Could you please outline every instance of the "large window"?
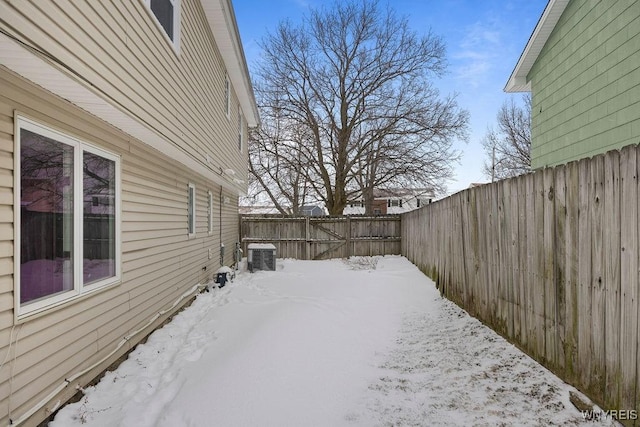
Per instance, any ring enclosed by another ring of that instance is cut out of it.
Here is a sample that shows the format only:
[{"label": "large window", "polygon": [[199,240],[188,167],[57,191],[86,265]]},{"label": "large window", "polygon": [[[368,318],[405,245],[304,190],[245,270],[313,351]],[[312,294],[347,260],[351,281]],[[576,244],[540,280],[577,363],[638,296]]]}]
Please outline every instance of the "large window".
[{"label": "large window", "polygon": [[152,13],[160,27],[163,29],[167,36],[177,50],[179,44],[179,19],[180,13],[179,0],[143,0]]},{"label": "large window", "polygon": [[117,282],[120,276],[119,209],[119,157],[64,134],[23,118],[18,118],[16,169],[17,184],[16,205],[20,207],[16,214],[19,232],[16,255],[16,263],[18,276],[16,293],[20,309],[19,314],[30,313],[98,288]]}]

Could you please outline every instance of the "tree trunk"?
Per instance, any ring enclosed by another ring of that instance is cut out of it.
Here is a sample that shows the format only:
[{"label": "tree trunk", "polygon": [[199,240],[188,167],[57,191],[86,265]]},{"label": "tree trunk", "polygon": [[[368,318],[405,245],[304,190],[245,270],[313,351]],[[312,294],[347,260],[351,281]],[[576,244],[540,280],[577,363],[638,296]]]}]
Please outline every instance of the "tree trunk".
[{"label": "tree trunk", "polygon": [[373,213],[374,193],[373,188],[369,187],[362,189],[362,194],[364,206],[365,208],[365,214],[368,215],[373,215]]},{"label": "tree trunk", "polygon": [[327,206],[330,215],[342,215],[347,203],[346,197],[345,186],[343,180],[339,180],[343,182],[336,182],[335,186],[335,190],[333,193],[333,197],[328,201]]}]

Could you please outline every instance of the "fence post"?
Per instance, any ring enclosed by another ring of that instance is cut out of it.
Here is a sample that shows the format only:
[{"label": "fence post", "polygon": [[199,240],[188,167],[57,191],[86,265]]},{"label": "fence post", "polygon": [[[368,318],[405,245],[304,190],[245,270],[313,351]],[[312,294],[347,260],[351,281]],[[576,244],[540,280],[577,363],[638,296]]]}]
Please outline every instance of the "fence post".
[{"label": "fence post", "polygon": [[310,230],[310,217],[306,215],[305,220],[305,230],[306,250],[306,254],[305,259],[310,261],[311,257],[311,251]]}]

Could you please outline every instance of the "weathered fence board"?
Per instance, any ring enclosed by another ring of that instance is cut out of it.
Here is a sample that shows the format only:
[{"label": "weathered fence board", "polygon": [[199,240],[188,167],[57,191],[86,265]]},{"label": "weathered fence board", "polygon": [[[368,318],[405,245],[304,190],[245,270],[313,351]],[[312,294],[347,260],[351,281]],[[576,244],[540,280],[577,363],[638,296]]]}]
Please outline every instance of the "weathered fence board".
[{"label": "weathered fence board", "polygon": [[531,207],[526,205],[527,195],[527,176],[522,176],[515,180],[518,190],[518,216],[519,228],[518,249],[520,262],[519,267],[520,272],[518,285],[520,298],[520,309],[519,313],[521,329],[520,332],[521,344],[526,350],[529,335],[528,326],[529,300],[527,291],[529,282],[528,278],[529,264],[527,248],[528,244],[528,235],[529,231],[527,225],[527,210]]},{"label": "weathered fence board", "polygon": [[591,323],[591,275],[592,271],[591,242],[591,208],[590,189],[591,185],[590,164],[587,158],[578,162],[580,184],[579,189],[578,234],[577,246],[578,252],[578,285],[577,294],[578,308],[578,353],[577,353],[580,377],[580,382],[586,385],[590,384],[591,363],[590,348],[592,337],[590,333]]},{"label": "weathered fence board", "polygon": [[504,267],[508,266],[508,257],[509,251],[504,247],[509,245],[509,240],[506,236],[510,235],[510,228],[507,221],[508,217],[505,211],[509,208],[509,199],[508,194],[505,194],[505,186],[499,183],[496,194],[495,193],[498,212],[497,222],[498,221],[499,236],[495,239],[498,246],[497,251],[495,269],[499,292],[499,319],[500,333],[504,335],[509,333],[510,328],[509,313],[511,309],[510,284],[510,274]]},{"label": "weathered fence board", "polygon": [[567,211],[566,180],[565,169],[561,168],[555,170],[554,177],[554,198],[555,240],[554,249],[555,263],[554,290],[555,294],[554,301],[556,313],[556,331],[557,329],[555,356],[555,367],[557,371],[566,371],[566,354],[565,354],[567,334],[566,299],[567,295],[566,291],[568,287],[566,258],[567,256]]},{"label": "weathered fence board", "polygon": [[[469,201],[469,194],[461,193],[459,196],[459,206],[461,218],[461,236],[462,258],[471,261],[470,256],[471,251],[470,228]],[[461,286],[461,295],[464,306],[468,307],[472,305],[473,295],[472,287]],[[473,273],[470,268],[463,268],[466,266],[462,265],[460,267],[463,283],[469,283],[473,278]],[[426,212],[426,210],[421,211]]]},{"label": "weathered fence board", "polygon": [[378,216],[306,217],[288,217],[268,215],[241,215],[240,220],[240,236],[243,249],[246,253],[246,246],[251,243],[271,243],[275,245],[278,258],[312,259],[345,258],[351,256],[366,256],[392,254],[400,254],[401,219],[400,215]]},{"label": "weathered fence board", "polygon": [[622,373],[621,384],[621,407],[632,408],[636,406],[636,386],[637,378],[630,373],[636,372],[637,366],[637,340],[630,337],[637,337],[638,315],[638,293],[637,289],[638,281],[638,209],[637,158],[636,150],[630,148],[622,149],[620,166],[621,186],[621,320],[620,327],[621,345],[620,364]]},{"label": "weathered fence board", "polygon": [[605,367],[604,363],[605,325],[605,308],[604,303],[605,299],[603,282],[605,263],[605,255],[603,250],[605,225],[604,210],[605,199],[604,186],[604,158],[600,156],[592,159],[591,166],[590,207],[591,207],[592,235],[591,239],[592,247],[591,252],[592,256],[591,293],[591,339],[590,357],[591,361],[590,384],[590,392],[596,395],[601,395],[605,393],[604,385]]},{"label": "weathered fence board", "polygon": [[585,392],[604,409],[640,410],[640,358],[639,251],[640,228],[639,147],[632,147],[488,185],[469,189],[402,216],[402,253],[433,278],[443,294],[514,342],[542,363]]},{"label": "weathered fence board", "polygon": [[604,240],[605,269],[604,283],[605,301],[605,389],[608,394],[613,407],[619,407],[621,403],[620,398],[620,382],[621,378],[620,363],[620,306],[621,302],[620,295],[620,160],[618,152],[613,152],[605,158],[605,182],[604,186],[606,229],[608,238]]},{"label": "weathered fence board", "polygon": [[526,289],[525,297],[526,301],[527,333],[527,349],[530,354],[535,357],[538,353],[537,348],[537,326],[538,320],[535,311],[535,299],[538,292],[537,285],[537,277],[535,254],[535,248],[538,243],[537,238],[537,234],[535,213],[535,203],[536,199],[535,194],[534,179],[534,175],[526,175],[525,179],[526,191],[524,194],[530,196],[525,198],[526,213],[527,217],[526,221],[527,231],[527,237],[523,243],[526,256],[527,264],[525,270],[527,274],[525,285]]},{"label": "weathered fence board", "polygon": [[536,340],[533,347],[533,356],[540,360],[544,360],[545,348],[545,333],[544,328],[545,326],[544,297],[545,290],[544,283],[544,188],[543,173],[529,175],[533,178],[534,209],[533,218],[535,230],[535,238],[530,241],[529,247],[533,254],[532,282],[529,284],[532,290],[533,308],[533,329],[535,332]]},{"label": "weathered fence board", "polygon": [[578,382],[578,363],[577,359],[578,345],[578,254],[577,246],[578,242],[578,216],[579,186],[578,163],[573,161],[565,168],[567,223],[565,230],[566,265],[565,274],[566,280],[565,305],[566,320],[565,329],[565,351],[566,373],[572,382]]},{"label": "weathered fence board", "polygon": [[504,188],[510,190],[510,204],[508,213],[508,217],[511,224],[511,230],[507,247],[508,254],[507,263],[509,263],[502,268],[510,274],[510,290],[511,302],[509,315],[512,323],[512,331],[508,336],[513,336],[516,340],[520,338],[521,327],[520,326],[520,295],[519,291],[520,275],[520,265],[518,247],[519,236],[518,213],[518,189],[517,185],[505,185]]},{"label": "weathered fence board", "polygon": [[544,302],[543,323],[544,341],[544,360],[554,364],[557,359],[557,346],[556,342],[558,336],[556,299],[557,301],[556,280],[555,254],[556,248],[556,234],[554,217],[555,209],[554,169],[545,169],[543,172],[543,190],[541,194],[543,205],[543,243],[542,247],[543,255],[543,275],[542,280],[544,287]]}]

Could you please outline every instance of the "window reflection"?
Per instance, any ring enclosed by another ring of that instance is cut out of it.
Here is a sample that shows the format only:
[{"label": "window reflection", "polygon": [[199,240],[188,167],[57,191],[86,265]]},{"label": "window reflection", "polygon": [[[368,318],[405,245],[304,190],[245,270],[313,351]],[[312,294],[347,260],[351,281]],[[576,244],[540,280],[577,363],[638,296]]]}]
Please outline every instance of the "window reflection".
[{"label": "window reflection", "polygon": [[88,284],[116,275],[115,254],[115,201],[116,197],[115,188],[115,162],[104,158],[98,155],[85,151],[83,155],[83,284]]},{"label": "window reflection", "polygon": [[73,161],[74,147],[21,128],[20,136],[21,190],[20,298],[21,303],[31,302],[73,289],[73,223],[73,184],[74,166]]}]

